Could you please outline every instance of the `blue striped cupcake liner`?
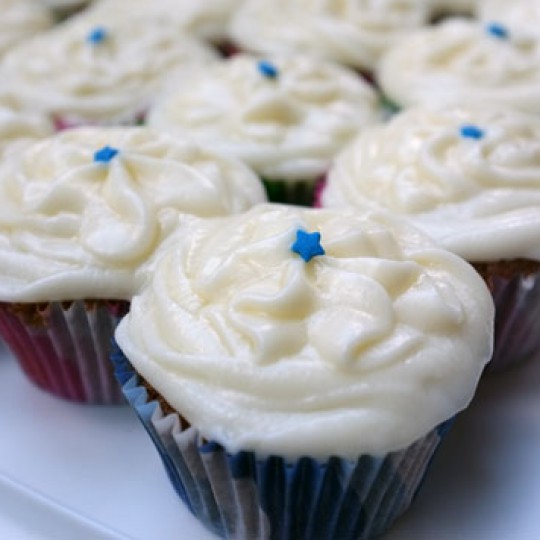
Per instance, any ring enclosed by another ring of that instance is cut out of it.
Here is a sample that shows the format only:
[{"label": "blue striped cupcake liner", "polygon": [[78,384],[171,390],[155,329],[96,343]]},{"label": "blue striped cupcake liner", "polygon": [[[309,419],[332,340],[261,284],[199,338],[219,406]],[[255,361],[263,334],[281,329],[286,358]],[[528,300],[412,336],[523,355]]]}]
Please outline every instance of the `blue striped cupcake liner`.
[{"label": "blue striped cupcake liner", "polygon": [[363,455],[352,461],[334,456],[322,461],[306,456],[291,462],[279,456],[259,458],[251,451],[230,453],[217,443],[205,441],[193,426],[186,426],[175,412],[164,416],[158,401],[148,399],[148,393],[131,365],[117,346],[111,358],[126,399],[134,409],[157,449],[173,487],[195,517],[208,529],[223,538],[246,539],[298,540],[305,539],[327,540],[368,539],[381,535],[409,507],[421,484],[436,449],[452,424],[453,419],[448,420],[404,450],[393,452],[381,457]]}]

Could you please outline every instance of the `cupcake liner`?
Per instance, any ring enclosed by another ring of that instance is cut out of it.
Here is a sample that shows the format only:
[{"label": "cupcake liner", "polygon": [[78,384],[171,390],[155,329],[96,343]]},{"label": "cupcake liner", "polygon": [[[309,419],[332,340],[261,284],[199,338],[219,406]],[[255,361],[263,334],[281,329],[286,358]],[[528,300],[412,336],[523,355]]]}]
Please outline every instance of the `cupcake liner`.
[{"label": "cupcake liner", "polygon": [[279,456],[259,458],[252,452],[244,451],[231,454],[218,444],[204,441],[194,427],[187,426],[177,413],[164,415],[158,402],[149,399],[147,390],[121,351],[117,347],[111,357],[125,396],[154,442],[174,488],[191,512],[210,530],[221,537],[252,540],[259,539],[367,539],[382,534],[409,506],[419,488],[436,449],[453,421],[447,421],[407,448],[381,457],[363,455],[354,461],[333,456],[323,461],[306,456],[290,462]]},{"label": "cupcake liner", "polygon": [[85,119],[68,116],[59,115],[53,116],[53,124],[56,132],[83,127],[104,126],[102,127],[117,126],[137,126],[144,125],[147,112],[146,110],[136,113],[131,117],[121,120],[98,121],[86,120]]},{"label": "cupcake liner", "polygon": [[28,378],[42,389],[59,397],[74,401],[97,404],[115,404],[125,402],[109,362],[110,346],[114,330],[120,319],[127,311],[129,304],[125,301],[82,301],[64,302],[54,302],[43,304],[14,304],[0,303],[0,333]]},{"label": "cupcake liner", "polygon": [[313,208],[323,208],[322,201],[322,196],[325,188],[327,184],[327,175],[323,175],[317,180],[314,191],[313,204]]},{"label": "cupcake liner", "polygon": [[291,204],[310,207],[314,204],[315,188],[318,180],[301,181],[277,180],[271,180],[264,178],[262,179],[268,198],[270,202]]},{"label": "cupcake liner", "polygon": [[226,39],[214,44],[214,46],[220,55],[224,58],[229,58],[236,55],[240,53],[241,51],[238,46],[231,41]]},{"label": "cupcake liner", "polygon": [[486,372],[502,371],[517,366],[526,361],[540,356],[540,272],[527,275],[522,274],[509,278],[496,275],[490,276],[490,283],[495,306],[495,332],[494,351],[491,362],[487,365]]}]

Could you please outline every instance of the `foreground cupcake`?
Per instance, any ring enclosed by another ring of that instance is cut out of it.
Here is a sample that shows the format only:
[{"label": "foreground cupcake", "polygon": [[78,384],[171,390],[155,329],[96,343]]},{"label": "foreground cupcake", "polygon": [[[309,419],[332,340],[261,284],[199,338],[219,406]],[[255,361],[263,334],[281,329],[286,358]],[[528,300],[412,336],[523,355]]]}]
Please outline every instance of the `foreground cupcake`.
[{"label": "foreground cupcake", "polygon": [[370,209],[384,210],[408,219],[431,236],[442,246],[467,259],[484,275],[492,290],[496,306],[495,352],[490,367],[499,369],[540,355],[540,120],[536,117],[515,112],[475,106],[449,109],[414,108],[401,113],[385,126],[365,131],[337,160],[322,194],[322,205],[326,207],[352,207],[363,210]]},{"label": "foreground cupcake", "polygon": [[0,57],[2,57],[8,50],[30,38],[52,27],[53,23],[53,19],[49,10],[34,0],[0,0]]},{"label": "foreground cupcake", "polygon": [[17,87],[20,98],[30,106],[53,117],[59,129],[84,124],[134,124],[141,121],[155,94],[174,71],[192,63],[206,63],[216,58],[215,53],[208,47],[180,35],[176,26],[163,20],[158,24],[150,24],[142,19],[109,21],[106,17],[99,23],[82,16],[58,26],[53,30],[11,51],[0,65],[0,75]]},{"label": "foreground cupcake", "polygon": [[121,350],[113,358],[126,395],[156,444],[176,490],[196,516],[212,531],[230,538],[367,538],[381,533],[407,508],[450,419],[468,404],[491,349],[493,307],[489,292],[475,271],[461,259],[437,248],[417,231],[382,216],[284,206],[261,205],[242,215],[212,220],[182,218],[181,235],[161,247],[149,283],[133,301],[129,314],[122,320],[115,334]]},{"label": "foreground cupcake", "polygon": [[65,398],[92,403],[120,402],[121,396],[108,361],[110,341],[114,327],[145,278],[144,265],[156,248],[175,226],[179,214],[188,213],[205,217],[226,215],[243,211],[264,199],[263,189],[255,175],[241,163],[220,156],[180,139],[141,128],[105,129],[88,128],[67,131],[6,157],[0,168],[0,332],[30,379],[40,387]]},{"label": "foreground cupcake", "polygon": [[384,2],[370,0],[359,2],[355,0],[304,0],[300,1],[280,0],[246,0],[231,21],[230,32],[233,41],[245,50],[266,54],[307,53],[368,72],[373,69],[382,53],[400,38],[413,30],[428,23],[430,11],[426,0],[388,0]]},{"label": "foreground cupcake", "polygon": [[502,107],[511,107],[535,114],[540,113],[540,38],[520,27],[511,27],[497,22],[485,23],[457,18],[447,20],[436,26],[416,31],[399,42],[384,55],[377,69],[378,82],[386,96],[397,105],[402,107],[431,104],[442,105],[468,103],[472,101],[481,104],[492,102]]},{"label": "foreground cupcake", "polygon": [[157,128],[189,134],[199,142],[241,159],[253,168],[265,182],[271,200],[311,205],[313,199],[313,191],[317,179],[326,172],[333,156],[365,126],[381,120],[376,93],[359,77],[345,68],[310,57],[293,55],[262,60],[251,55],[237,55],[226,61],[203,68],[199,67],[183,74],[183,80],[189,80],[189,84],[180,83],[156,102],[149,114],[148,124]]}]

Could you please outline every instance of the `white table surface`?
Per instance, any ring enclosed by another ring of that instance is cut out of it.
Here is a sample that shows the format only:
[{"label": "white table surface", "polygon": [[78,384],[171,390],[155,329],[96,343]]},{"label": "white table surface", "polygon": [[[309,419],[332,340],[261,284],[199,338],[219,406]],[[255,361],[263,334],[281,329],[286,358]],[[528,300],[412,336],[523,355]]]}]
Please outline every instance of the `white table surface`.
[{"label": "white table surface", "polygon": [[[131,410],[126,407],[88,407],[61,401],[33,387],[24,377],[8,353],[0,347],[0,540],[19,540],[39,539],[64,540],[136,539],[141,540],[210,540],[214,538],[187,511],[171,487],[151,442]],[[471,407],[461,415],[436,458],[420,494],[409,511],[381,540],[540,540],[540,365],[531,364],[511,373],[484,381]]]}]

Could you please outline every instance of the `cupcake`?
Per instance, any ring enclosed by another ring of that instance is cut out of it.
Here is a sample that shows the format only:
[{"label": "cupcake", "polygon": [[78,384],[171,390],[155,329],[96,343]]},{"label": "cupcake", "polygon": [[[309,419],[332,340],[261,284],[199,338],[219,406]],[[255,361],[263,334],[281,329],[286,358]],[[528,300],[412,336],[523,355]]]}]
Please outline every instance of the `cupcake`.
[{"label": "cupcake", "polygon": [[435,450],[453,417],[469,403],[481,372],[491,353],[493,304],[486,287],[474,270],[459,257],[439,249],[414,229],[385,217],[340,210],[319,210],[277,205],[260,205],[241,215],[211,220],[183,217],[183,233],[160,248],[150,280],[133,300],[130,311],[114,334],[120,348],[112,357],[126,395],[153,439],[176,491],[199,520],[215,533],[230,538],[369,538],[380,534],[409,506]]},{"label": "cupcake", "polygon": [[360,2],[353,0],[305,0],[292,2],[288,0],[246,0],[232,18],[229,32],[232,39],[241,49],[264,54],[274,54],[307,53],[371,73],[383,51],[412,30],[427,24],[430,12],[428,4],[425,0],[364,0]]},{"label": "cupcake", "polygon": [[54,131],[54,127],[47,117],[34,111],[26,110],[22,105],[16,96],[16,92],[5,89],[0,91],[0,160],[6,154],[14,151],[40,139],[51,135]]},{"label": "cupcake", "polygon": [[99,0],[85,13],[85,17],[96,17],[100,20],[119,19],[129,19],[134,16],[138,17],[143,16],[146,20],[165,19],[176,24],[179,30],[193,36],[215,43],[220,43],[226,38],[226,29],[228,22],[235,10],[239,7],[243,0],[207,0],[196,2],[189,0],[161,0],[157,2],[150,0]]},{"label": "cupcake", "polygon": [[506,0],[480,0],[478,9],[477,10],[479,18],[487,22],[496,21],[503,21],[512,28],[524,28],[538,36],[540,33],[540,2],[537,0],[514,0],[510,2]]},{"label": "cupcake", "polygon": [[536,114],[540,113],[540,39],[520,28],[511,28],[498,23],[483,24],[476,21],[455,18],[446,20],[438,25],[416,31],[399,42],[384,55],[377,69],[377,76],[381,89],[390,100],[401,107],[416,105],[443,105],[467,103],[473,101],[480,104],[493,101],[497,106],[518,108],[526,112]]},{"label": "cupcake", "polygon": [[109,21],[106,17],[100,24],[81,16],[58,26],[53,30],[11,51],[0,65],[0,76],[12,81],[22,100],[32,107],[53,117],[59,129],[85,124],[114,125],[140,122],[156,93],[171,74],[191,63],[205,63],[216,59],[216,54],[210,48],[180,35],[174,25],[162,20],[159,24],[149,24],[143,19]]},{"label": "cupcake", "polygon": [[334,155],[365,126],[382,120],[376,94],[362,79],[345,68],[311,57],[294,55],[274,57],[262,60],[250,55],[237,55],[225,61],[206,67],[197,66],[183,73],[183,79],[189,80],[189,84],[175,84],[156,101],[148,116],[148,124],[159,129],[191,135],[199,142],[241,159],[254,169],[265,182],[270,200],[309,205],[313,203],[313,190],[318,178],[325,174]]},{"label": "cupcake", "polygon": [[540,355],[540,120],[534,116],[502,109],[474,106],[447,109],[412,108],[394,117],[387,125],[367,130],[337,158],[321,198],[323,207],[351,207],[361,210],[384,210],[408,220],[434,238],[438,244],[467,259],[482,273],[492,292],[496,306],[495,329],[495,348],[491,369],[502,369]]},{"label": "cupcake", "polygon": [[53,19],[49,10],[34,0],[0,0],[0,57],[16,45],[23,42],[31,37],[48,29],[53,26]]},{"label": "cupcake", "polygon": [[63,132],[8,156],[0,165],[0,333],[27,375],[38,386],[58,396],[77,401],[93,403],[114,403],[123,400],[108,359],[111,336],[118,320],[127,311],[130,299],[142,284],[146,274],[144,266],[158,246],[176,226],[178,215],[186,213],[209,217],[241,212],[264,199],[264,190],[255,175],[240,162],[223,157],[180,138],[142,128],[81,128]]}]

